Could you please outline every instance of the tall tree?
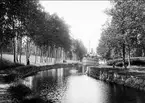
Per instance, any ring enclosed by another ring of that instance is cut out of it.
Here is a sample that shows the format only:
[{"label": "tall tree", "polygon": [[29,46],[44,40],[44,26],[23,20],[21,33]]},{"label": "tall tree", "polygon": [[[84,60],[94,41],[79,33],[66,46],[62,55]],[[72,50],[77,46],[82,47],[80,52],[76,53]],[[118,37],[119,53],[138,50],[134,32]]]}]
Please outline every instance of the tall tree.
[{"label": "tall tree", "polygon": [[[125,66],[125,56],[127,55],[126,53],[127,51],[129,56],[132,49],[136,48],[140,45],[142,40],[140,40],[138,39],[139,35],[144,38],[144,24],[145,20],[144,9],[145,1],[143,0],[137,1],[139,0],[111,0],[113,6],[114,7],[107,11],[107,14],[111,16],[112,18],[111,22],[109,27],[104,31],[108,31],[109,30],[107,29],[111,27],[113,31],[111,34],[107,32],[105,32],[107,36],[108,35],[112,35],[113,34],[110,39],[111,41],[116,40],[118,41],[116,42],[115,42],[115,46],[112,46],[112,48],[116,49],[117,47],[117,50],[119,45],[120,46],[122,47],[118,50],[122,51],[122,54],[124,66]],[[112,45],[114,44],[113,42],[108,42]],[[118,40],[118,38],[119,39],[119,43]],[[102,45],[101,43],[100,45]]]},{"label": "tall tree", "polygon": [[79,61],[80,59],[80,62],[87,53],[87,50],[83,43],[81,43],[83,42],[79,40],[75,40],[74,39],[73,44],[75,47],[74,51],[76,54],[78,58]]}]

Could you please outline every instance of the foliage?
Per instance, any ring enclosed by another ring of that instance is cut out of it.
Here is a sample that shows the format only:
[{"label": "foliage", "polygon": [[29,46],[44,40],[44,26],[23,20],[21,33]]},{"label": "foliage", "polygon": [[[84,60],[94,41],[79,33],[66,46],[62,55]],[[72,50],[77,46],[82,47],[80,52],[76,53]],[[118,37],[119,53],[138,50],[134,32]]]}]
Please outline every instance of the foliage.
[{"label": "foliage", "polygon": [[[27,22],[30,22],[33,18],[33,12],[38,11],[37,8],[38,10],[38,1],[36,0],[26,0],[28,1],[22,0],[1,0],[0,3],[1,6],[0,11],[2,12],[0,16],[1,18],[0,25],[1,23],[0,27],[2,28],[0,28],[2,40],[8,40],[14,38],[16,35],[17,33],[20,37],[23,33],[27,35],[25,27],[26,27]],[[5,43],[5,41],[2,42]]]},{"label": "foliage", "polygon": [[13,68],[14,68],[21,66],[25,66],[23,64],[15,63],[12,62],[4,59],[0,59],[0,70],[7,70]]},{"label": "foliage", "polygon": [[38,35],[35,35],[34,37],[34,41],[37,45],[41,47],[42,46],[60,47],[62,47],[66,50],[69,50],[71,46],[71,42],[69,33],[69,29],[67,25],[66,23],[65,25],[65,22],[55,14],[51,15],[50,15],[47,13],[43,12],[43,16],[44,15],[39,21],[43,22],[42,23],[42,26],[40,22],[38,25],[39,25],[39,30],[37,31],[39,31]]},{"label": "foliage", "polygon": [[[107,27],[107,28],[104,29],[102,33],[101,38],[99,45],[97,49],[98,54],[103,57],[107,59],[115,58],[119,58],[123,56],[121,55],[124,55],[123,58],[126,54],[128,51],[128,55],[132,54],[131,55],[139,56],[140,53],[134,52],[139,50],[141,51],[145,50],[144,49],[144,39],[145,37],[144,32],[145,34],[144,28],[145,26],[144,21],[145,23],[144,7],[145,3],[144,0],[139,0],[141,1],[135,0],[111,0],[113,7],[107,11],[105,12],[112,17],[111,21]],[[144,54],[142,51],[142,56]],[[123,50],[124,48],[124,52]],[[138,54],[135,54],[136,53]]]},{"label": "foliage", "polygon": [[74,51],[76,54],[78,58],[78,60],[82,60],[85,55],[86,55],[87,51],[85,47],[82,42],[83,41],[78,40],[74,40],[73,43],[75,48]]},{"label": "foliage", "polygon": [[19,84],[15,86],[10,86],[8,89],[8,91],[11,95],[12,99],[17,99],[18,101],[22,101],[24,98],[32,93],[31,89],[22,84]]},{"label": "foliage", "polygon": [[[44,10],[42,6],[40,5],[39,0],[1,0],[0,3],[0,12],[1,10],[0,17],[0,50],[2,50],[4,46],[9,46],[10,42],[11,43],[14,45],[12,46],[14,53],[14,57],[15,58],[15,47],[18,45],[14,43],[16,42],[19,38],[20,39],[25,36],[30,38],[30,41],[33,41],[37,47],[45,49],[42,51],[46,53],[49,47],[54,48],[58,48],[60,47],[64,49],[66,51],[65,52],[70,50],[72,44],[71,41],[72,41],[70,36],[69,33],[69,27],[62,18],[60,18],[57,14],[53,14],[51,15],[45,11]],[[29,50],[26,50],[26,54],[29,53]],[[14,61],[14,62],[17,61],[14,58]]]},{"label": "foliage", "polygon": [[[131,64],[131,65],[136,66],[145,66],[145,58],[143,57],[131,57],[131,62],[130,60]],[[111,60],[107,61],[107,65],[113,66],[111,65],[115,64],[117,66],[122,66],[123,64],[122,63],[122,59],[113,59],[115,60]],[[127,57],[126,59],[126,64],[128,64]]]}]

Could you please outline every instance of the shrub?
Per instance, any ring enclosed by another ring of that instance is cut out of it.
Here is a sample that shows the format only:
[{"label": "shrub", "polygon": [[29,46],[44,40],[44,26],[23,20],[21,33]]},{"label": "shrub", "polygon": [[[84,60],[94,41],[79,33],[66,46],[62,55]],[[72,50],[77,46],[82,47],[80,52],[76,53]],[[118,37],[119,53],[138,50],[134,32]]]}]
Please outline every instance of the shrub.
[{"label": "shrub", "polygon": [[[131,57],[130,61],[131,65],[140,66],[145,66],[145,58],[143,57]],[[123,66],[123,60],[121,59],[113,59],[115,60],[111,60],[107,61],[107,65],[113,66],[115,64],[117,66]],[[126,57],[125,61],[126,60],[125,64],[128,65],[128,60]]]},{"label": "shrub", "polygon": [[32,92],[30,88],[22,84],[19,84],[15,86],[10,86],[7,91],[9,92],[12,98],[12,100],[15,99],[13,100],[21,101],[27,96],[31,94]]}]

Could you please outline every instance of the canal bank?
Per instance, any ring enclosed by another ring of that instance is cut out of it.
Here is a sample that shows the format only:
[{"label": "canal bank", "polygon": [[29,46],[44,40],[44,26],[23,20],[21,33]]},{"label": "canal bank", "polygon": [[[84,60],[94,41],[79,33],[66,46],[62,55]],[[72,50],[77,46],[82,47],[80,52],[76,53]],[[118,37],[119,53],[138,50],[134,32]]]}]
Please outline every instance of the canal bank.
[{"label": "canal bank", "polygon": [[90,69],[87,73],[89,76],[103,81],[110,82],[122,85],[129,87],[135,88],[141,90],[145,91],[145,68],[132,68],[124,70],[124,69],[117,67],[119,68],[105,67],[90,67]]},{"label": "canal bank", "polygon": [[20,66],[13,68],[8,69],[4,71],[5,70],[1,70],[0,73],[0,83],[3,82],[1,83],[5,82],[8,83],[16,81],[20,79],[26,78],[26,77],[37,74],[38,72],[48,70],[60,68],[64,68],[75,67],[79,67],[82,65],[79,63],[64,63],[60,64],[49,65],[39,66],[28,65],[24,66]]},{"label": "canal bank", "polygon": [[[7,98],[6,99],[4,98],[0,98],[0,101],[4,100],[11,100],[7,103],[11,103],[14,99],[20,101],[16,103],[36,103],[31,101],[38,100],[41,102],[36,102],[39,103],[144,103],[145,99],[145,92],[135,89],[127,87],[121,85],[117,85],[113,83],[109,83],[92,78],[86,75],[83,75],[82,71],[78,70],[82,68],[74,67],[70,67],[68,68],[59,68],[41,71],[38,73],[34,75],[28,77],[22,80],[17,81],[11,86],[10,84],[10,87],[7,92],[10,97],[9,99],[6,93],[3,96],[7,96]],[[1,93],[0,96],[2,97]]]}]

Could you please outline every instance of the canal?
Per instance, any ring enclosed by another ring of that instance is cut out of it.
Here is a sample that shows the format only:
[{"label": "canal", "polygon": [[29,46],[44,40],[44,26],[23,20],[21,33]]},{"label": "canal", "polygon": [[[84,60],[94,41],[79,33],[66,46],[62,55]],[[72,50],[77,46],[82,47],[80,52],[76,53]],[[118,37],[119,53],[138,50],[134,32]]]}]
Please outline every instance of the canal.
[{"label": "canal", "polygon": [[30,87],[35,93],[46,99],[54,101],[54,103],[144,103],[145,99],[145,92],[140,91],[132,88],[122,86],[114,84],[107,83],[99,80],[94,79],[86,75],[82,75],[81,72],[74,68],[60,68],[58,69],[54,69],[40,72],[36,75],[31,77],[26,78],[23,82],[26,86]]}]

